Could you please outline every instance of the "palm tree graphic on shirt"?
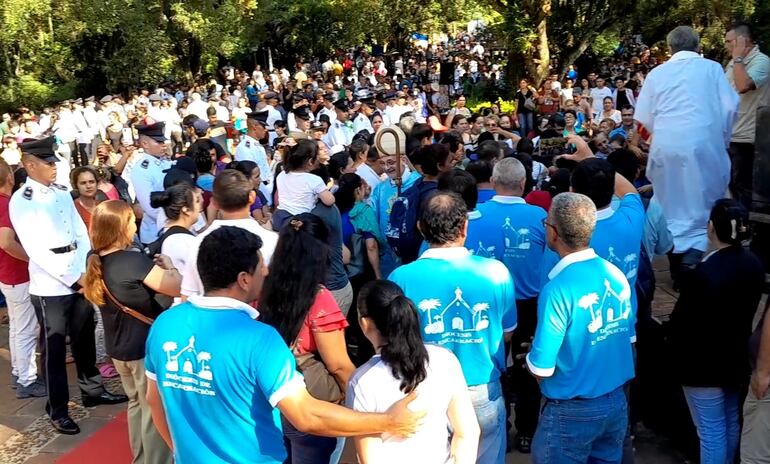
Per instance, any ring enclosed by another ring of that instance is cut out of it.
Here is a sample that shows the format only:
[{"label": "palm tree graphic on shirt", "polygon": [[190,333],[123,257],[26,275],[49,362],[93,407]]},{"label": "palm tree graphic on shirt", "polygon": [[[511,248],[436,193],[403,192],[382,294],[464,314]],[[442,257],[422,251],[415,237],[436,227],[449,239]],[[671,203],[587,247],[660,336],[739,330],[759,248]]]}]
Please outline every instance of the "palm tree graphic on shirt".
[{"label": "palm tree graphic on shirt", "polygon": [[418,308],[425,313],[428,321],[424,329],[425,334],[430,335],[444,333],[447,329],[446,322],[451,323],[451,331],[472,332],[484,330],[489,326],[488,312],[490,307],[489,303],[483,302],[476,303],[472,306],[463,299],[463,290],[459,286],[454,290],[455,297],[449,304],[442,306],[441,300],[437,298],[422,299],[418,304]]},{"label": "palm tree graphic on shirt", "polygon": [[598,293],[594,292],[589,293],[579,298],[578,302],[578,306],[583,309],[589,311],[591,318],[587,328],[590,333],[595,333],[604,326],[605,323],[613,322],[622,319],[628,319],[630,312],[630,303],[629,305],[630,291],[625,287],[620,293],[616,292],[612,287],[608,279],[604,280],[605,290],[600,300]]},{"label": "palm tree graphic on shirt", "polygon": [[531,241],[529,237],[530,232],[528,228],[524,228],[516,229],[511,223],[510,217],[506,217],[505,221],[502,227],[504,237],[505,249],[515,248],[513,249],[528,250],[531,246]]},{"label": "palm tree graphic on shirt", "polygon": [[635,278],[637,274],[638,260],[637,254],[633,253],[628,254],[622,258],[622,259],[615,254],[615,250],[613,246],[608,247],[608,253],[607,260],[620,269],[625,274],[627,279],[631,279]]},{"label": "palm tree graphic on shirt", "polygon": [[173,341],[168,341],[161,345],[167,356],[165,368],[169,372],[179,372],[180,359],[182,363],[182,373],[189,374],[207,380],[212,380],[212,374],[209,364],[212,358],[211,353],[204,351],[198,352],[195,347],[195,337],[191,336],[188,341],[188,344],[180,350],[176,351],[178,347],[177,343]]}]

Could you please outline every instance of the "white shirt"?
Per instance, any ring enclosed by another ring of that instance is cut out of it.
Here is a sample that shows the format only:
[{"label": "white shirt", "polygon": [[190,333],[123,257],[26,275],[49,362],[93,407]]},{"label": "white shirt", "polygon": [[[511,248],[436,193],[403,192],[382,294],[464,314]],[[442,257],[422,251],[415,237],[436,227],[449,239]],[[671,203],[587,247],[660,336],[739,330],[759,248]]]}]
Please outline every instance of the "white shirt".
[{"label": "white shirt", "polygon": [[293,215],[304,213],[308,213],[314,208],[320,193],[327,189],[326,185],[320,177],[314,174],[303,172],[281,172],[276,178],[279,203],[278,208]]},{"label": "white shirt", "polygon": [[[450,442],[449,423],[447,412],[451,401],[467,391],[466,382],[458,360],[452,352],[438,346],[426,345],[429,357],[426,377],[417,387],[417,397],[409,407],[413,410],[425,410],[427,414],[421,427],[412,437],[405,439],[386,434],[381,435],[382,442],[374,444],[376,448],[369,451],[370,464],[403,463],[440,464],[453,462],[450,458]],[[406,396],[400,389],[400,380],[395,378],[390,367],[383,361],[379,355],[375,356],[355,371],[350,379],[346,401],[348,407],[360,412],[385,412],[391,405]]]},{"label": "white shirt", "polygon": [[[69,295],[75,292],[69,287],[76,282],[86,270],[86,257],[91,248],[87,229],[76,209],[71,196],[66,187],[54,184],[47,187],[28,177],[24,185],[12,195],[9,205],[10,219],[22,246],[29,256],[30,294],[38,296],[54,296]],[[76,243],[77,249],[66,253],[54,253],[51,249],[63,247]]]},{"label": "white shirt", "polygon": [[146,153],[142,153],[136,164],[130,172],[131,183],[136,194],[136,199],[142,208],[144,214],[141,223],[139,234],[141,242],[147,244],[155,241],[158,237],[158,213],[161,208],[152,208],[150,205],[150,193],[164,190],[163,182],[165,175],[163,171],[171,167],[171,160],[162,160],[156,157]]},{"label": "white shirt", "polygon": [[207,110],[208,104],[200,100],[191,102],[187,108],[188,114],[192,114],[205,121],[208,121]]},{"label": "white shirt", "polygon": [[351,142],[354,134],[352,124],[348,127],[347,123],[344,123],[337,120],[332,122],[327,133],[321,138],[330,148],[330,154],[335,154],[343,151]]},{"label": "white shirt", "polygon": [[613,98],[613,93],[611,89],[605,86],[601,89],[597,87],[590,90],[590,96],[592,99],[592,105],[593,115],[595,118],[602,113],[603,109],[603,101],[605,97]]},{"label": "white shirt", "polygon": [[369,185],[372,190],[384,180],[369,166],[365,162],[356,168],[356,174],[360,176]]},{"label": "white shirt", "polygon": [[181,273],[183,277],[181,288],[181,294],[188,297],[194,295],[203,295],[203,286],[197,268],[197,257],[200,244],[205,237],[212,232],[217,229],[224,226],[233,226],[246,230],[255,234],[261,238],[263,244],[260,250],[266,263],[269,264],[276,246],[278,239],[278,234],[274,232],[266,230],[255,220],[251,218],[243,218],[245,219],[223,220],[215,220],[203,233],[196,237],[196,242],[189,250],[189,256],[186,262],[185,269]]},{"label": "white shirt", "polygon": [[728,82],[720,65],[693,52],[682,51],[673,55],[669,61],[653,69],[648,75],[637,102],[634,118],[653,134],[646,176],[652,181],[655,193],[674,239],[674,251],[678,253],[692,248],[705,251],[707,246],[707,225],[710,211],[715,201],[725,196],[730,174],[730,161],[727,150],[739,101],[738,95]]}]

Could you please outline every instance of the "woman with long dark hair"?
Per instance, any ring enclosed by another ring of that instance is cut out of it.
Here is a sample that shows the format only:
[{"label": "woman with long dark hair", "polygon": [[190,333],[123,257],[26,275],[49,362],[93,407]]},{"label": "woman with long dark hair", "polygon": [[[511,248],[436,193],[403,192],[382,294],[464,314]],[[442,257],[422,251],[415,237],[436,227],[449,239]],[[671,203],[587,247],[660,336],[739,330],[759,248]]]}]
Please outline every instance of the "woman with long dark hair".
[{"label": "woman with long dark hair", "polygon": [[353,374],[348,388],[347,405],[357,411],[372,412],[385,411],[392,404],[415,390],[418,394],[419,407],[427,411],[424,425],[416,434],[406,440],[389,440],[384,436],[356,437],[355,441],[359,462],[365,464],[375,462],[463,463],[475,463],[480,430],[459,362],[453,353],[441,347],[423,344],[420,324],[415,305],[394,282],[379,280],[368,283],[362,288],[358,298],[359,322],[363,332],[376,351],[375,356]]},{"label": "woman with long dark hair", "polygon": [[693,270],[681,276],[680,295],[670,319],[671,332],[670,337],[672,359],[700,440],[700,462],[704,464],[720,464],[733,462],[737,454],[740,435],[739,409],[741,392],[747,387],[751,372],[749,348],[753,320],[761,297],[764,281],[764,268],[758,257],[742,246],[742,241],[749,237],[748,211],[736,200],[722,199],[716,202],[711,212],[707,230],[711,250]]},{"label": "woman with long dark hair", "polygon": [[[262,321],[274,327],[296,355],[311,353],[317,355],[344,393],[354,367],[347,353],[344,332],[348,323],[330,291],[323,286],[327,269],[328,241],[328,230],[321,218],[309,213],[304,213],[289,218],[279,237],[262,293],[259,307],[262,314]],[[337,439],[311,435],[297,431],[288,421],[284,421],[284,432],[286,444],[292,464],[328,464],[337,444]]]}]

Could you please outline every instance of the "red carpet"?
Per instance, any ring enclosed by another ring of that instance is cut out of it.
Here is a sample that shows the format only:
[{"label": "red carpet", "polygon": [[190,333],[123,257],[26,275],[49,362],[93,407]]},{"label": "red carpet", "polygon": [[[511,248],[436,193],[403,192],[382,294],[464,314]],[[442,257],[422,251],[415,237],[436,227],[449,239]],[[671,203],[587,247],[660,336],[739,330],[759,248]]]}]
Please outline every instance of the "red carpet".
[{"label": "red carpet", "polygon": [[127,414],[123,412],[71,451],[56,461],[57,464],[97,464],[107,462],[114,464],[131,464],[132,457],[128,439]]}]

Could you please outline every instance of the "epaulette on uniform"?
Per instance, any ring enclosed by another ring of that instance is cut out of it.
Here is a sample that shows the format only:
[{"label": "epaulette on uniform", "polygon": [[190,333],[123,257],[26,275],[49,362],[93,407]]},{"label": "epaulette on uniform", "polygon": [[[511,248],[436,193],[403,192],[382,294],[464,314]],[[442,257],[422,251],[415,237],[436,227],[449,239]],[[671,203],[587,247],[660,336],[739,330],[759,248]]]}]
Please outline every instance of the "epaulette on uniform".
[{"label": "epaulette on uniform", "polygon": [[145,161],[144,159],[140,165],[143,169],[147,169],[149,166],[149,160],[145,159]]},{"label": "epaulette on uniform", "polygon": [[23,192],[22,197],[27,200],[31,200],[31,199],[33,195],[33,191],[32,187],[29,187],[29,186],[25,188]]}]

